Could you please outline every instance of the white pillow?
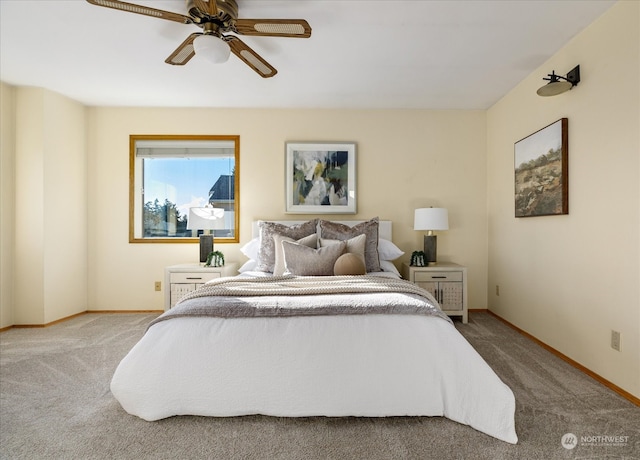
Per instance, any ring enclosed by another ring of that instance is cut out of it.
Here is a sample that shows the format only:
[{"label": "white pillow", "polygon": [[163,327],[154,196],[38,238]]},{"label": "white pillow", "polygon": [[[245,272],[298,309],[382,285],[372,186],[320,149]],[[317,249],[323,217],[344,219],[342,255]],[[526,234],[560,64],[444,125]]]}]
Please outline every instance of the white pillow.
[{"label": "white pillow", "polygon": [[239,273],[243,273],[249,271],[254,271],[256,266],[257,266],[257,262],[256,260],[250,259],[242,265],[239,269]]},{"label": "white pillow", "polygon": [[400,273],[392,262],[385,260],[381,260],[380,263],[382,271],[386,272],[390,272],[395,274],[399,277],[401,277]]},{"label": "white pillow", "polygon": [[250,259],[257,261],[258,257],[260,244],[259,237],[254,238],[239,249],[241,252]]},{"label": "white pillow", "polygon": [[378,249],[380,261],[391,261],[396,259],[404,255],[404,251],[400,250],[395,244],[388,240],[380,238],[378,244]]}]

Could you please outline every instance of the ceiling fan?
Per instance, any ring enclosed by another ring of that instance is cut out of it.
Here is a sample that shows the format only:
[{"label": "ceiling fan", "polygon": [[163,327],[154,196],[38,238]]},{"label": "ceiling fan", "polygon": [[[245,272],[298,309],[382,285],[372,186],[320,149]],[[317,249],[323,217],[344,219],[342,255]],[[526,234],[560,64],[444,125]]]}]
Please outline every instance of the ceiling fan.
[{"label": "ceiling fan", "polygon": [[184,65],[196,54],[202,53],[215,62],[225,62],[231,51],[262,77],[267,78],[274,76],[277,70],[235,35],[224,35],[228,33],[251,36],[288,37],[307,38],[311,36],[311,28],[305,19],[238,19],[238,8],[236,0],[186,0],[187,15],[162,10],[118,0],[87,0],[90,4],[187,24],[194,24],[202,28],[202,32],[191,33],[164,62],[174,65]]}]

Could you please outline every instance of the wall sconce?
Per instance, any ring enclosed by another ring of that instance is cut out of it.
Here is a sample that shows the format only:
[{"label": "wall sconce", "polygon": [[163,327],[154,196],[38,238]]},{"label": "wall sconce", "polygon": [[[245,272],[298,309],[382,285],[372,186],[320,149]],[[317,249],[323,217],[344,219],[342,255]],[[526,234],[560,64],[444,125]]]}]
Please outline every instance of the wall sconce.
[{"label": "wall sconce", "polygon": [[414,230],[427,230],[427,235],[424,236],[424,242],[425,264],[437,264],[437,236],[433,234],[433,231],[440,230],[448,230],[448,211],[444,208],[420,208],[415,210],[414,217]]},{"label": "wall sconce", "polygon": [[556,75],[554,71],[542,80],[550,82],[536,90],[539,96],[554,96],[565,92],[571,89],[580,82],[580,67],[579,65],[567,73],[566,77]]},{"label": "wall sconce", "polygon": [[[207,231],[224,228],[224,209],[206,206],[204,207],[195,207],[189,208],[187,227],[188,230],[200,230]],[[200,235],[199,241],[200,247],[200,262],[206,262],[209,255],[213,250],[213,234],[208,233]]]}]

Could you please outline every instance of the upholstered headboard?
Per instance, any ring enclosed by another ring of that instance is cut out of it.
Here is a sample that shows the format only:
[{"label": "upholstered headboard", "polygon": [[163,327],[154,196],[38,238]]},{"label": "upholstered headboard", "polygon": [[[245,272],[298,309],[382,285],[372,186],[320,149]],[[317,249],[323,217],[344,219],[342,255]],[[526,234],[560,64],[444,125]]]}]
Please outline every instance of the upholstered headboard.
[{"label": "upholstered headboard", "polygon": [[[384,221],[380,220],[379,223],[379,237],[387,240],[392,241],[392,221]],[[286,220],[284,221],[273,221],[281,224],[290,226],[300,224],[307,221],[301,220]],[[259,230],[258,223],[261,221],[252,221],[252,238],[255,238],[259,236]],[[353,226],[366,221],[358,220],[354,220],[352,221],[333,221],[346,225]]]}]

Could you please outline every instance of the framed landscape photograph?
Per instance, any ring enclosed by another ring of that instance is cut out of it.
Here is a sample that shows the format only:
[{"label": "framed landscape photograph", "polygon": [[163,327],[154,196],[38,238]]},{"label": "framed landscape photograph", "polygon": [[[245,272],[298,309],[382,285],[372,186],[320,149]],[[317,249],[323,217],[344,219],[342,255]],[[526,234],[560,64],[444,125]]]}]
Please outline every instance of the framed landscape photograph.
[{"label": "framed landscape photograph", "polygon": [[333,143],[315,142],[287,142],[285,150],[286,208],[286,213],[323,214],[356,214],[356,145],[352,142]]},{"label": "framed landscape photograph", "polygon": [[562,118],[515,143],[515,217],[526,217],[568,214],[568,118]]}]

